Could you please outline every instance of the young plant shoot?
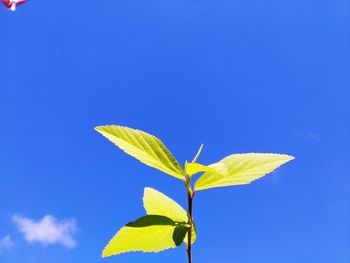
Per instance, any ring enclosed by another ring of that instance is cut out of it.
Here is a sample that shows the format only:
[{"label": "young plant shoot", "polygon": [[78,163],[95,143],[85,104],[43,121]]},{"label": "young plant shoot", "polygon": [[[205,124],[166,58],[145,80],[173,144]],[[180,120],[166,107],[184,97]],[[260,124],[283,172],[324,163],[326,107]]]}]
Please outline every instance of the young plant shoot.
[{"label": "young plant shoot", "polygon": [[[192,245],[196,239],[196,230],[192,212],[194,196],[196,192],[212,188],[227,186],[244,185],[262,177],[289,161],[295,158],[284,154],[260,153],[234,154],[208,166],[196,162],[202,150],[202,145],[192,162],[185,162],[184,169],[162,142],[154,136],[144,132],[126,127],[113,125],[111,126],[99,126],[94,129],[100,133],[125,152],[145,164],[181,180],[186,189],[188,204],[187,211],[173,200],[157,190],[148,187],[144,188],[143,204],[147,214],[125,225],[111,240],[103,251],[102,256],[106,257],[132,251],[157,252],[176,247],[184,243],[187,253],[188,263],[192,263]],[[192,187],[192,175],[202,172],[202,174]]]}]

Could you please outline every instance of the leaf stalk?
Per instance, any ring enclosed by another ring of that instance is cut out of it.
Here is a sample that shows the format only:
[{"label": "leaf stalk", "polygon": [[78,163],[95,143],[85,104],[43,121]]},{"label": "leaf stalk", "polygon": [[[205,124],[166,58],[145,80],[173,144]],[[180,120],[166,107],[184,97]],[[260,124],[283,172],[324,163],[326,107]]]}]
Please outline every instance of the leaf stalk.
[{"label": "leaf stalk", "polygon": [[193,200],[195,193],[196,192],[192,190],[190,182],[191,178],[187,175],[186,176],[185,185],[187,193],[188,205],[188,212],[187,210],[188,216],[188,223],[190,226],[188,230],[187,236],[188,238],[186,248],[188,259],[188,263],[192,263],[192,237],[193,217]]}]

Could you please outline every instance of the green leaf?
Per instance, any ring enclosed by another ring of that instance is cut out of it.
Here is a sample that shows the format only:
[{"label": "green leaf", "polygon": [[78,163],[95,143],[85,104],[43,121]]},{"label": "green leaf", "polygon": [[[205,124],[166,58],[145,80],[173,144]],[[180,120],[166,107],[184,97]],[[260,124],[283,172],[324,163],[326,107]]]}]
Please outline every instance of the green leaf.
[{"label": "green leaf", "polygon": [[104,136],[125,152],[147,165],[162,171],[179,179],[184,180],[184,173],[180,165],[174,157],[160,140],[154,136],[139,130],[132,129],[127,127],[111,125],[113,126],[99,126],[94,129]]},{"label": "green leaf", "polygon": [[291,156],[282,154],[267,154],[250,153],[246,154],[236,154],[228,156],[220,161],[208,166],[216,171],[209,171],[203,174],[196,182],[194,188],[196,191],[211,188],[227,186],[248,184],[257,179],[258,179],[271,172],[283,164],[295,158]]},{"label": "green leaf", "polygon": [[152,252],[156,252],[171,248],[178,246],[182,243],[187,231],[189,227],[185,222],[175,222],[171,219],[167,217],[158,215],[147,215],[125,225],[113,238],[105,248],[103,252],[103,257],[134,251]]},{"label": "green leaf", "polygon": [[144,190],[143,203],[145,210],[148,215],[157,215],[164,216],[170,218],[175,221],[180,222],[188,222],[187,212],[176,202],[162,193],[152,188],[146,187]]},{"label": "green leaf", "polygon": [[188,231],[189,227],[189,226],[184,225],[180,225],[176,227],[175,228],[173,234],[173,239],[176,245],[177,246],[181,245],[184,241],[184,239]]},{"label": "green leaf", "polygon": [[141,227],[132,227],[126,226],[119,230],[119,231],[112,239],[103,251],[102,256],[106,257],[123,253],[135,251],[150,252],[157,252],[171,248],[175,248],[177,246],[174,241],[173,234],[175,226],[171,225],[151,225],[153,226]]},{"label": "green leaf", "polygon": [[187,163],[186,161],[185,166],[185,173],[189,176],[191,177],[193,175],[202,172],[208,172],[215,173],[219,171],[217,171],[211,167],[207,166],[197,163]]},{"label": "green leaf", "polygon": [[[160,192],[152,188],[146,187],[144,190],[143,202],[145,210],[148,215],[160,215],[168,217],[177,222],[189,222],[188,218],[187,213],[179,204],[167,196]],[[194,225],[193,224],[191,238],[193,244],[196,239],[196,234]],[[187,241],[186,237],[184,241],[185,242]]]},{"label": "green leaf", "polygon": [[175,225],[175,222],[171,219],[165,216],[155,215],[148,215],[140,218],[135,221],[129,223],[125,226],[132,227],[145,227],[153,225]]}]

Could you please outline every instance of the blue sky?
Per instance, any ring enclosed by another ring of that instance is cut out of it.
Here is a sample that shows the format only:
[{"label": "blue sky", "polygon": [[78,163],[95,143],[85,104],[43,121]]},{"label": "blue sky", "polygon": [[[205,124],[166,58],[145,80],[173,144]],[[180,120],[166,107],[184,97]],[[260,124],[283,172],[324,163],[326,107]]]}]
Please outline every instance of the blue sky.
[{"label": "blue sky", "polygon": [[[118,229],[126,223],[144,214],[142,206],[142,193],[145,186],[155,187],[185,206],[184,186],[173,178],[143,165],[123,153],[93,130],[94,125],[120,124],[144,130],[161,138],[180,162],[191,159],[202,142],[206,145],[199,161],[205,164],[215,162],[227,155],[240,152],[274,152],[294,155],[296,159],[274,173],[250,185],[214,189],[198,193],[193,207],[199,237],[194,247],[194,262],[209,263],[350,263],[350,257],[350,103],[350,48],[350,4],[348,0],[320,1],[253,0],[241,1],[224,0],[126,1],[33,1],[22,6],[14,13],[0,7],[0,263],[112,263],[185,262],[185,251],[183,247],[157,254],[126,254],[106,259],[99,258],[102,248]],[[63,230],[63,236],[50,241],[43,238],[36,242],[23,235],[24,227],[44,227]]]}]

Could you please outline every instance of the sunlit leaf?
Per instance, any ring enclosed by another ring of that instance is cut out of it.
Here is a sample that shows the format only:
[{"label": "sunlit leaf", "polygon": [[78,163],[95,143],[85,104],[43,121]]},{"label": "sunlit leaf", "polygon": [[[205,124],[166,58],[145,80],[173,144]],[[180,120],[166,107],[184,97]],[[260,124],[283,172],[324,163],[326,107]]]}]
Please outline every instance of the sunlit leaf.
[{"label": "sunlit leaf", "polygon": [[197,173],[204,172],[209,172],[213,173],[218,172],[213,168],[209,166],[207,166],[197,163],[187,163],[186,161],[185,166],[185,171],[187,175],[191,177],[193,175]]},{"label": "sunlit leaf", "polygon": [[197,153],[192,162],[192,163],[196,163],[203,149],[204,144],[201,144],[201,145]]},{"label": "sunlit leaf", "polygon": [[160,140],[154,136],[139,130],[132,129],[127,127],[111,125],[113,126],[99,126],[94,128],[100,133],[128,154],[145,164],[171,175],[179,179],[184,179],[184,173],[180,165],[174,157]]},{"label": "sunlit leaf", "polygon": [[189,226],[186,222],[176,222],[167,217],[159,215],[147,215],[125,225],[112,239],[103,251],[103,257],[134,251],[153,252],[157,252],[178,246],[182,243],[185,236],[188,230]]},{"label": "sunlit leaf", "polygon": [[[179,204],[167,196],[160,192],[152,188],[146,187],[144,191],[143,201],[144,207],[148,215],[160,215],[168,217],[175,221],[180,222],[188,222],[188,218],[187,213]],[[192,227],[192,231],[191,238],[193,244],[196,237],[195,229],[196,228]],[[187,241],[187,239],[184,240]]]},{"label": "sunlit leaf", "polygon": [[177,246],[173,239],[173,233],[176,226],[170,225],[152,225],[154,226],[140,227],[130,227],[126,226],[121,229],[113,238],[105,248],[102,255],[104,257],[106,257],[123,253],[135,251],[152,252],[157,252],[171,248],[175,248]]},{"label": "sunlit leaf", "polygon": [[231,155],[216,163],[208,166],[218,172],[209,171],[203,174],[196,182],[194,188],[196,191],[211,188],[227,186],[247,184],[271,172],[283,164],[295,158],[291,156],[282,154],[266,154],[251,153],[247,154],[237,154]]},{"label": "sunlit leaf", "polygon": [[175,221],[182,222],[187,222],[188,220],[187,214],[185,210],[176,202],[162,193],[152,188],[147,187],[144,189],[143,204],[145,209],[148,215],[160,215],[168,217]]}]

